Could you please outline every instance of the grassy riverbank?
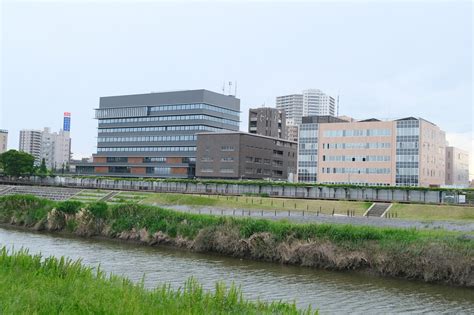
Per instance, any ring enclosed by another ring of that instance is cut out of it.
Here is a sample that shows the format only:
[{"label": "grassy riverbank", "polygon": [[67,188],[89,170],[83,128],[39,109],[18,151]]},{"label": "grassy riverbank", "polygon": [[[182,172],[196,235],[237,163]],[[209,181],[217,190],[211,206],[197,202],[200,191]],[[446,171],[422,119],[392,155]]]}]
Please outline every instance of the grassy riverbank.
[{"label": "grassy riverbank", "polygon": [[26,226],[37,230],[64,231],[84,236],[99,235],[127,240],[131,240],[151,245],[167,244],[204,252],[215,252],[231,256],[336,270],[363,270],[381,275],[392,276],[435,282],[441,282],[470,287],[474,286],[474,242],[472,233],[468,235],[438,230],[423,230],[384,228],[326,224],[296,224],[285,221],[272,221],[249,218],[237,218],[190,214],[137,204],[119,204],[111,206],[104,203],[55,202],[30,196],[7,196],[0,198],[0,222]]},{"label": "grassy riverbank", "polygon": [[59,259],[52,257],[44,259],[38,255],[32,256],[24,251],[8,253],[4,247],[0,252],[0,313],[5,314],[155,314],[216,314],[220,313],[233,314],[310,314],[311,310],[298,311],[294,304],[253,302],[243,299],[240,291],[234,287],[227,288],[222,284],[217,283],[214,292],[207,292],[195,281],[191,279],[180,290],[173,290],[169,286],[164,285],[154,290],[145,290],[141,284],[134,284],[125,278],[114,276],[108,276],[103,272],[84,266],[78,261],[73,261],[63,258]]}]

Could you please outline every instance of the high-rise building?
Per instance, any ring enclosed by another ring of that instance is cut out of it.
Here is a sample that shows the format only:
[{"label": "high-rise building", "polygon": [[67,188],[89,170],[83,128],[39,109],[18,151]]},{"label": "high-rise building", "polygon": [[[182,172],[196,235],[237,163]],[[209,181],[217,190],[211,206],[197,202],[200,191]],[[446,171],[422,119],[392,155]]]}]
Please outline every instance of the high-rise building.
[{"label": "high-rise building", "polygon": [[195,173],[196,145],[196,134],[205,131],[212,132],[235,131],[239,130],[240,100],[230,95],[225,95],[205,90],[189,90],[168,92],[105,97],[101,97],[99,107],[96,111],[98,126],[97,154],[93,154],[93,163],[76,163],[76,173],[93,173],[97,175],[155,177],[194,177]]},{"label": "high-rise building", "polygon": [[263,108],[249,109],[249,133],[261,135],[278,138],[286,139],[286,119],[284,111],[274,108],[267,108]]},{"label": "high-rise building", "polygon": [[446,177],[445,184],[451,186],[463,188],[469,186],[469,156],[468,152],[452,146],[446,146],[446,162],[445,160],[446,167]]},{"label": "high-rise building", "polygon": [[20,130],[20,144],[19,149],[32,155],[35,157],[35,164],[39,166],[44,158],[47,169],[58,169],[65,168],[70,164],[71,150],[70,127],[70,113],[66,112],[63,119],[63,128],[58,132],[51,132],[50,128],[46,127],[42,131],[38,130]]},{"label": "high-rise building", "polygon": [[38,165],[41,163],[41,158],[42,136],[42,131],[38,130],[25,130],[20,130],[19,146],[19,150],[30,154],[34,156],[35,160],[35,164]]},{"label": "high-rise building", "polygon": [[283,96],[278,96],[276,99],[276,108],[284,111],[286,115],[287,133],[287,139],[293,141],[297,141],[298,133],[298,128],[302,122],[302,116],[325,115],[335,116],[335,99],[318,89],[308,89],[301,92],[303,94],[294,94]]},{"label": "high-rise building", "polygon": [[328,95],[324,93],[318,89],[309,89],[303,91],[303,116],[322,115],[326,115],[335,116],[335,109],[336,103],[334,97]]},{"label": "high-rise building", "polygon": [[0,154],[6,151],[7,151],[8,143],[8,132],[9,131],[0,129]]},{"label": "high-rise building", "polygon": [[[315,122],[303,123],[300,135],[299,160],[299,180],[303,181],[336,184],[383,185],[398,186],[440,186],[444,184],[445,178],[445,133],[437,126],[432,123],[420,118],[410,117],[393,121],[382,121],[375,119],[347,122],[326,122],[311,126]],[[306,129],[311,129],[314,134],[306,134]],[[305,167],[313,167],[310,171]]]}]

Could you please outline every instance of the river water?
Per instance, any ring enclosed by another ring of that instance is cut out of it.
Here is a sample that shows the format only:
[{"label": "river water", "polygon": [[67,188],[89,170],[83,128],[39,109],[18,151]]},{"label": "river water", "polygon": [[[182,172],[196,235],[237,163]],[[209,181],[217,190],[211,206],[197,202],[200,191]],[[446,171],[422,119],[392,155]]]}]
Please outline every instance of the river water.
[{"label": "river water", "polygon": [[474,314],[474,290],[395,279],[385,278],[350,272],[332,272],[307,268],[229,258],[216,255],[193,253],[172,248],[139,246],[132,244],[113,241],[76,238],[5,228],[0,228],[0,246],[17,249],[26,248],[32,253],[41,253],[45,256],[65,256],[75,259],[82,259],[83,264],[96,267],[100,264],[103,270],[125,276],[134,281],[139,281],[145,276],[145,287],[152,288],[164,283],[169,283],[175,288],[182,286],[187,279],[192,276],[198,279],[206,289],[213,289],[216,281],[233,282],[242,287],[245,297],[252,299],[294,301],[300,307],[311,305],[323,314],[346,313],[372,314],[389,313],[431,313]]}]

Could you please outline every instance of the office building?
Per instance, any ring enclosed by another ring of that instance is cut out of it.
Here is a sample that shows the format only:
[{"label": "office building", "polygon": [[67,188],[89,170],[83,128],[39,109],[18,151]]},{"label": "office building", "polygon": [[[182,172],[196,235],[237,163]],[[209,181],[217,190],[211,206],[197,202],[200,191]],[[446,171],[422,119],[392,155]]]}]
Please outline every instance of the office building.
[{"label": "office building", "polygon": [[35,164],[38,165],[41,163],[41,157],[42,135],[42,131],[38,130],[25,130],[20,130],[19,145],[19,151],[25,152],[34,156],[35,160]]},{"label": "office building", "polygon": [[[440,186],[444,184],[445,178],[445,133],[437,126],[432,123],[420,118],[409,117],[393,121],[382,121],[375,119],[348,122],[334,121],[318,123],[316,127],[310,125],[302,127],[301,139],[304,143],[304,147],[300,146],[299,157],[301,168],[298,172],[301,181],[336,184],[346,184],[396,186]],[[304,151],[307,147],[313,150],[317,148],[317,153],[314,157],[315,164],[311,157],[314,152]],[[306,134],[306,128],[312,129],[313,134]],[[305,170],[306,164],[313,168]]]},{"label": "office building", "polygon": [[241,132],[225,132],[223,133],[199,133],[197,139],[197,149],[196,176],[200,178],[245,179],[269,179],[287,181],[285,180],[293,181],[296,171],[297,147],[297,143],[290,141],[253,134]]},{"label": "office building", "polygon": [[331,116],[325,115],[327,116],[310,116],[302,118],[302,123],[299,127],[298,142],[298,180],[301,182],[316,183],[318,180],[317,176],[318,160],[318,148],[319,126],[320,123],[328,123],[347,122],[346,120]]},{"label": "office building", "polygon": [[446,146],[446,159],[445,163],[446,165],[446,173],[445,185],[454,187],[465,188],[469,186],[469,156],[468,152],[452,146]]},{"label": "office building", "polygon": [[93,163],[82,163],[76,164],[76,173],[92,173],[97,175],[151,177],[175,177],[186,178],[195,176],[196,142],[196,133],[206,131],[212,132],[233,131],[239,130],[240,100],[230,95],[224,95],[205,90],[189,90],[168,92],[105,97],[101,97],[99,107],[96,111],[96,116],[98,123],[97,153],[93,155]]},{"label": "office building", "polygon": [[249,109],[249,133],[261,135],[278,138],[286,139],[286,121],[285,112],[281,110],[274,108],[265,108]]},{"label": "office building", "polygon": [[51,128],[45,127],[42,131],[38,130],[20,130],[20,151],[26,152],[34,156],[36,165],[40,165],[42,160],[44,159],[47,168],[55,170],[65,168],[70,164],[71,150],[70,127],[71,114],[65,111],[63,119],[63,128],[58,132],[51,132]]},{"label": "office building", "polygon": [[287,125],[300,125],[303,114],[303,94],[293,94],[289,95],[276,97],[276,108],[285,112],[286,120]]},{"label": "office building", "polygon": [[0,129],[0,154],[5,152],[7,151],[8,143],[8,132],[9,131]]}]

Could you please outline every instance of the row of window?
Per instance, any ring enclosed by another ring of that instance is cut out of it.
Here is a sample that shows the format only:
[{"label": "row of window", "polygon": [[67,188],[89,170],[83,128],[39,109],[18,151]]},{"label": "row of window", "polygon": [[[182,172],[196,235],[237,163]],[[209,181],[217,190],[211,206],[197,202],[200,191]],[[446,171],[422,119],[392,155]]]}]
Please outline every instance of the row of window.
[{"label": "row of window", "polygon": [[390,174],[390,168],[322,168],[322,173],[326,173],[328,174],[332,173],[337,174],[337,173],[346,174]]},{"label": "row of window", "polygon": [[270,164],[270,159],[265,159],[257,157],[246,156],[246,162],[249,163],[257,163]]},{"label": "row of window", "polygon": [[[201,162],[214,162],[213,158],[212,158],[208,156],[204,156],[201,158]],[[232,157],[221,157],[220,161],[223,162],[233,162],[234,160],[234,158]]]},{"label": "row of window", "polygon": [[99,137],[97,142],[133,142],[137,141],[148,142],[175,141],[196,141],[196,135],[173,135],[171,136],[146,136],[124,137]]},{"label": "row of window", "polygon": [[[144,157],[142,161],[144,163],[166,163],[167,159],[166,157]],[[129,162],[128,157],[107,157],[106,159],[107,163],[127,163]],[[195,158],[190,158],[184,157],[186,158],[181,158],[182,163],[184,163],[195,162]]]},{"label": "row of window", "polygon": [[221,118],[207,115],[198,114],[196,115],[184,115],[162,116],[145,117],[131,118],[124,118],[102,119],[99,120],[99,124],[129,123],[142,122],[172,121],[195,120],[204,120],[213,121],[221,123],[230,125],[239,126],[240,122],[238,121]]},{"label": "row of window", "polygon": [[389,143],[371,142],[369,143],[326,143],[328,144],[323,143],[323,149],[381,149],[390,148],[391,144]]},{"label": "row of window", "polygon": [[220,107],[212,105],[200,103],[196,103],[198,104],[192,104],[170,105],[166,105],[154,106],[150,107],[150,111],[152,112],[163,111],[172,111],[187,110],[204,109],[226,114],[238,116],[240,115],[240,112]]},{"label": "row of window", "polygon": [[324,136],[327,137],[350,137],[371,136],[390,136],[391,134],[391,129],[363,129],[357,130],[328,130],[324,132]]},{"label": "row of window", "polygon": [[111,117],[126,117],[143,116],[147,116],[148,112],[147,107],[141,106],[143,107],[131,107],[119,108],[101,109],[97,109],[96,112],[96,118],[99,119]]},{"label": "row of window", "polygon": [[[220,171],[220,173],[234,173],[234,169],[232,168],[221,168]],[[201,171],[203,173],[211,173],[215,171],[211,168],[202,168]]]},{"label": "row of window", "polygon": [[390,156],[375,155],[365,156],[343,156],[339,155],[335,156],[329,156],[323,155],[323,161],[340,162],[346,162],[350,161],[355,162],[385,162],[390,161]]},{"label": "row of window", "polygon": [[196,151],[196,147],[194,146],[187,146],[183,147],[179,146],[170,146],[172,147],[164,146],[160,146],[158,147],[102,147],[97,149],[98,154],[99,153],[104,152],[189,152]]},{"label": "row of window", "polygon": [[227,129],[219,128],[203,125],[185,125],[181,126],[169,126],[147,127],[139,127],[117,128],[102,128],[98,129],[98,133],[105,133],[126,132],[144,132],[167,131],[211,131],[218,132],[227,131]]}]

